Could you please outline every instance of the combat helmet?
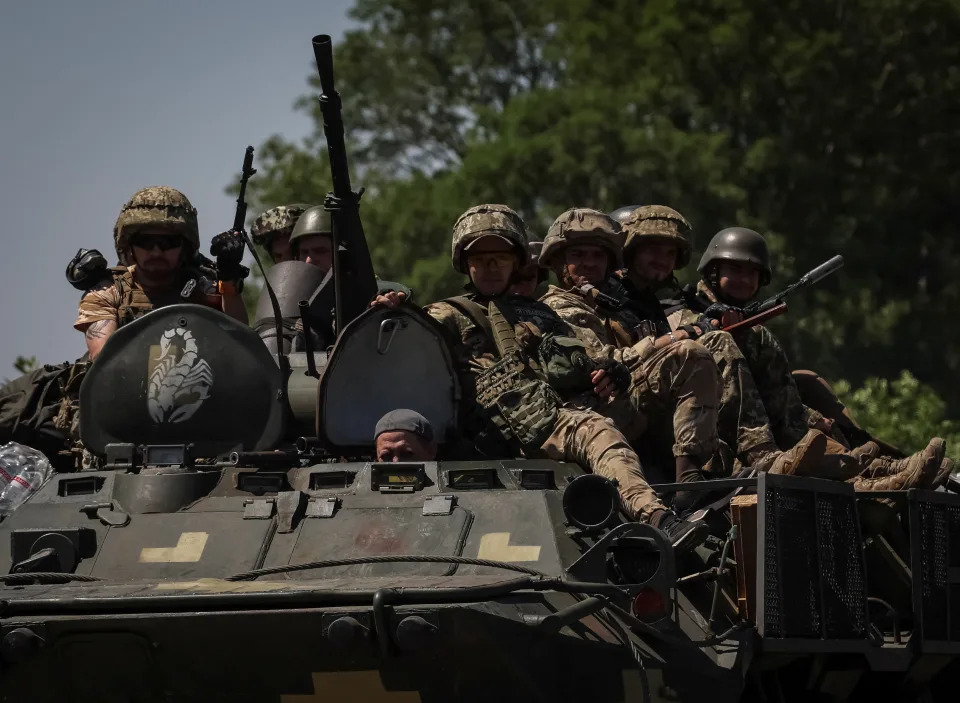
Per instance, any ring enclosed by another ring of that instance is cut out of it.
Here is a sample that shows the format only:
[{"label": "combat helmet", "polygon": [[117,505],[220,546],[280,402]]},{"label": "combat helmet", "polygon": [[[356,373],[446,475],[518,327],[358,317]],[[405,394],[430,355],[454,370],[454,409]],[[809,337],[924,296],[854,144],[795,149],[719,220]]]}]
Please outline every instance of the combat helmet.
[{"label": "combat helmet", "polygon": [[623,225],[632,213],[642,206],[638,204],[639,205],[631,205],[623,206],[609,213],[609,216]]},{"label": "combat helmet", "polygon": [[658,239],[673,242],[678,246],[678,253],[674,268],[681,269],[690,262],[692,229],[690,223],[677,211],[669,207],[661,205],[640,206],[631,212],[622,223],[626,238],[623,253],[624,261],[629,265],[634,249],[644,240]]},{"label": "combat helmet", "polygon": [[622,265],[622,254],[625,236],[619,222],[602,212],[586,208],[573,208],[562,213],[551,225],[544,240],[539,259],[541,267],[552,268],[558,255],[571,246],[582,245],[593,245],[605,249],[610,256],[611,265],[619,269]]},{"label": "combat helmet", "polygon": [[297,220],[312,206],[302,203],[283,205],[275,207],[264,212],[256,218],[251,229],[251,235],[256,245],[269,248],[271,240],[275,237],[289,237],[292,233]]},{"label": "combat helmet", "polygon": [[772,277],[772,269],[770,253],[765,238],[759,233],[750,229],[739,227],[730,227],[719,231],[710,241],[701,259],[697,269],[703,277],[707,277],[713,264],[723,261],[731,261],[752,263],[760,269],[760,286],[768,285]]},{"label": "combat helmet", "polygon": [[195,253],[199,248],[199,235],[196,210],[185,195],[178,190],[167,186],[152,186],[138,190],[122,208],[114,226],[114,238],[116,251],[121,264],[130,265],[128,254],[132,237],[139,231],[146,227],[160,227],[181,235],[188,248]]},{"label": "combat helmet", "polygon": [[468,273],[464,253],[469,250],[473,243],[485,236],[497,236],[511,244],[517,252],[518,259],[525,259],[527,255],[527,237],[525,225],[521,217],[512,209],[504,205],[496,204],[485,204],[471,207],[459,217],[454,226],[452,236],[452,261],[454,269],[460,273]]},{"label": "combat helmet", "polygon": [[332,220],[330,212],[322,206],[314,206],[306,209],[299,217],[293,227],[290,237],[290,249],[296,254],[297,248],[296,240],[313,235],[323,235],[332,237]]}]

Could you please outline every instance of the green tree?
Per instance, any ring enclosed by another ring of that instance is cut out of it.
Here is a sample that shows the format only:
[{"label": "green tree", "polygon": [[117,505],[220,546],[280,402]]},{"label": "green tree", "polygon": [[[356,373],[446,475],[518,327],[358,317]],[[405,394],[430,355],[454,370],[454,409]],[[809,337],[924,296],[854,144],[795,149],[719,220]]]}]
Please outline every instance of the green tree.
[{"label": "green tree", "polygon": [[37,360],[35,356],[27,357],[20,355],[18,355],[14,363],[15,369],[21,374],[25,374],[29,373],[37,368]]},{"label": "green tree", "polygon": [[[356,181],[369,187],[361,208],[375,264],[381,275],[411,283],[421,300],[457,293],[459,280],[449,268],[449,230],[457,214],[477,202],[503,201],[519,209],[536,237],[561,210],[573,205],[610,208],[633,202],[660,202],[676,206],[694,222],[700,247],[717,229],[737,223],[768,233],[777,262],[773,286],[779,286],[837,252],[846,256],[846,270],[796,302],[775,327],[796,363],[861,386],[869,377],[897,377],[904,367],[951,403],[960,402],[960,389],[945,380],[960,374],[960,330],[946,323],[960,301],[960,248],[952,234],[960,215],[955,200],[960,178],[953,162],[960,140],[954,116],[960,92],[960,5],[953,0],[808,0],[699,0],[694,3],[561,0],[479,1],[357,0],[351,14],[358,25],[336,48],[335,57]],[[273,136],[259,151],[261,173],[250,188],[263,207],[296,200],[319,201],[329,184],[315,78],[308,93],[298,104],[314,117],[315,129],[301,145]]]}]

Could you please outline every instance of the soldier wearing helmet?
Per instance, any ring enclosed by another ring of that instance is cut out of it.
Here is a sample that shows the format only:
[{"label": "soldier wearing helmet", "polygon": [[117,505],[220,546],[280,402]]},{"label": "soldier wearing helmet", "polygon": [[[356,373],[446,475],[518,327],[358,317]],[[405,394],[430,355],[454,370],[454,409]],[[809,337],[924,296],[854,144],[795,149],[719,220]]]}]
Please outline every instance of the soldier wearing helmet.
[{"label": "soldier wearing helmet", "polygon": [[330,213],[322,206],[316,206],[308,209],[300,216],[292,230],[289,241],[291,253],[294,259],[308,263],[318,268],[325,274],[333,267],[333,256],[332,219]]},{"label": "soldier wearing helmet", "polygon": [[115,330],[155,308],[182,302],[193,302],[216,306],[232,317],[247,323],[246,309],[240,296],[240,281],[214,281],[191,264],[199,249],[199,236],[196,210],[182,192],[166,186],[154,186],[138,190],[123,207],[114,227],[114,243],[121,266],[110,270],[110,277],[82,296],[74,327],[84,333],[90,357],[94,358]]},{"label": "soldier wearing helmet", "polygon": [[[514,275],[526,262],[528,255],[526,227],[517,213],[504,205],[482,205],[468,209],[454,224],[451,249],[453,268],[468,276],[470,293],[429,305],[425,310],[445,329],[459,368],[466,404],[460,415],[466,419],[461,430],[480,454],[490,456],[542,456],[575,463],[617,482],[626,514],[662,529],[678,549],[692,547],[706,536],[705,524],[681,520],[662,503],[647,482],[637,456],[616,426],[581,402],[590,395],[592,404],[626,391],[630,373],[618,361],[592,362],[569,328],[547,305],[509,292]],[[395,306],[404,297],[396,292],[378,296],[376,303]]]},{"label": "soldier wearing helmet", "polygon": [[290,260],[294,258],[291,252],[290,238],[298,220],[311,206],[304,204],[279,205],[257,216],[251,229],[251,233],[254,243],[266,249],[274,263]]},{"label": "soldier wearing helmet", "polygon": [[[736,443],[741,457],[762,452],[764,447],[794,451],[812,440],[825,444],[827,459],[803,471],[821,477],[850,481],[860,490],[884,490],[936,486],[950,476],[943,454],[946,445],[937,437],[922,451],[900,460],[879,456],[880,448],[862,431],[857,441],[868,443],[853,453],[830,433],[846,440],[821,413],[804,404],[785,352],[776,337],[764,326],[758,325],[729,335],[723,332],[709,333],[700,340],[713,354],[724,375],[726,405],[721,407],[721,426],[729,434],[723,438]],[[765,238],[756,231],[740,227],[730,227],[720,231],[711,239],[698,265],[701,281],[684,291],[684,307],[670,315],[671,323],[679,330],[706,316],[739,320],[739,309],[753,298],[761,287],[769,283],[773,273],[770,254]],[[845,422],[849,431],[859,429],[853,422]]]},{"label": "soldier wearing helmet", "polygon": [[541,300],[569,324],[594,359],[620,361],[631,370],[632,382],[623,402],[610,403],[602,411],[613,419],[628,438],[635,443],[646,427],[673,428],[666,433],[675,438],[670,452],[658,452],[674,456],[677,480],[698,479],[700,468],[710,461],[718,446],[716,425],[719,396],[719,378],[716,367],[707,351],[693,341],[685,341],[657,346],[654,336],[655,329],[629,307],[621,293],[619,298],[608,293],[616,281],[607,281],[620,266],[625,237],[618,220],[599,211],[576,207],[561,214],[549,228],[541,255],[541,265],[552,269],[561,285],[550,286]]},{"label": "soldier wearing helmet", "polygon": [[528,243],[528,260],[515,274],[512,281],[510,292],[515,295],[531,298],[537,298],[536,292],[538,288],[547,278],[546,271],[539,266],[539,260],[543,242],[535,241]]}]

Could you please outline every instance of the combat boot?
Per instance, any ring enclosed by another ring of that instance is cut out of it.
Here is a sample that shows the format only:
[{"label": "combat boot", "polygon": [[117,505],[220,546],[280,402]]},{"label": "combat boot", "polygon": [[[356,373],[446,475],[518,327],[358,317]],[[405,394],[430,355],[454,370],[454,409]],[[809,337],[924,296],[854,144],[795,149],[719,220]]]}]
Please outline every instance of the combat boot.
[{"label": "combat boot", "polygon": [[864,444],[850,450],[850,455],[854,457],[866,466],[880,455],[880,447],[875,441],[869,441]]},{"label": "combat boot", "polygon": [[685,520],[678,517],[671,509],[656,512],[651,520],[651,524],[665,534],[676,551],[681,552],[688,551],[703,543],[709,533],[709,526],[701,520]]},{"label": "combat boot", "polygon": [[812,475],[816,474],[817,467],[823,462],[828,448],[827,436],[816,430],[810,430],[791,450],[783,451],[773,449],[763,452],[752,453],[749,467],[758,471],[772,474],[789,475]]},{"label": "combat boot", "polygon": [[935,489],[946,485],[955,467],[953,460],[949,458],[945,458],[941,463],[940,469],[938,471],[935,478],[933,488]]},{"label": "combat boot", "polygon": [[905,490],[911,488],[932,488],[945,457],[945,440],[938,438],[933,438],[925,449],[903,459],[893,459],[889,457],[880,457],[872,460],[861,476],[856,477],[852,482],[857,491]]}]

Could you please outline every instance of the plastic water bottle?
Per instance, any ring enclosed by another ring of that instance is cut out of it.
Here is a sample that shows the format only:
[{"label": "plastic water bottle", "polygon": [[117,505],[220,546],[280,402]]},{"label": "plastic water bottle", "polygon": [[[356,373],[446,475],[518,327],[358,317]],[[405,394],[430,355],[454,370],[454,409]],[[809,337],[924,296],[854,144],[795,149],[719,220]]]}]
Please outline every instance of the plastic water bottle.
[{"label": "plastic water bottle", "polygon": [[44,483],[52,473],[52,468],[47,458],[40,452],[34,449],[11,441],[0,448],[0,485],[0,516],[7,515],[18,507]]}]

